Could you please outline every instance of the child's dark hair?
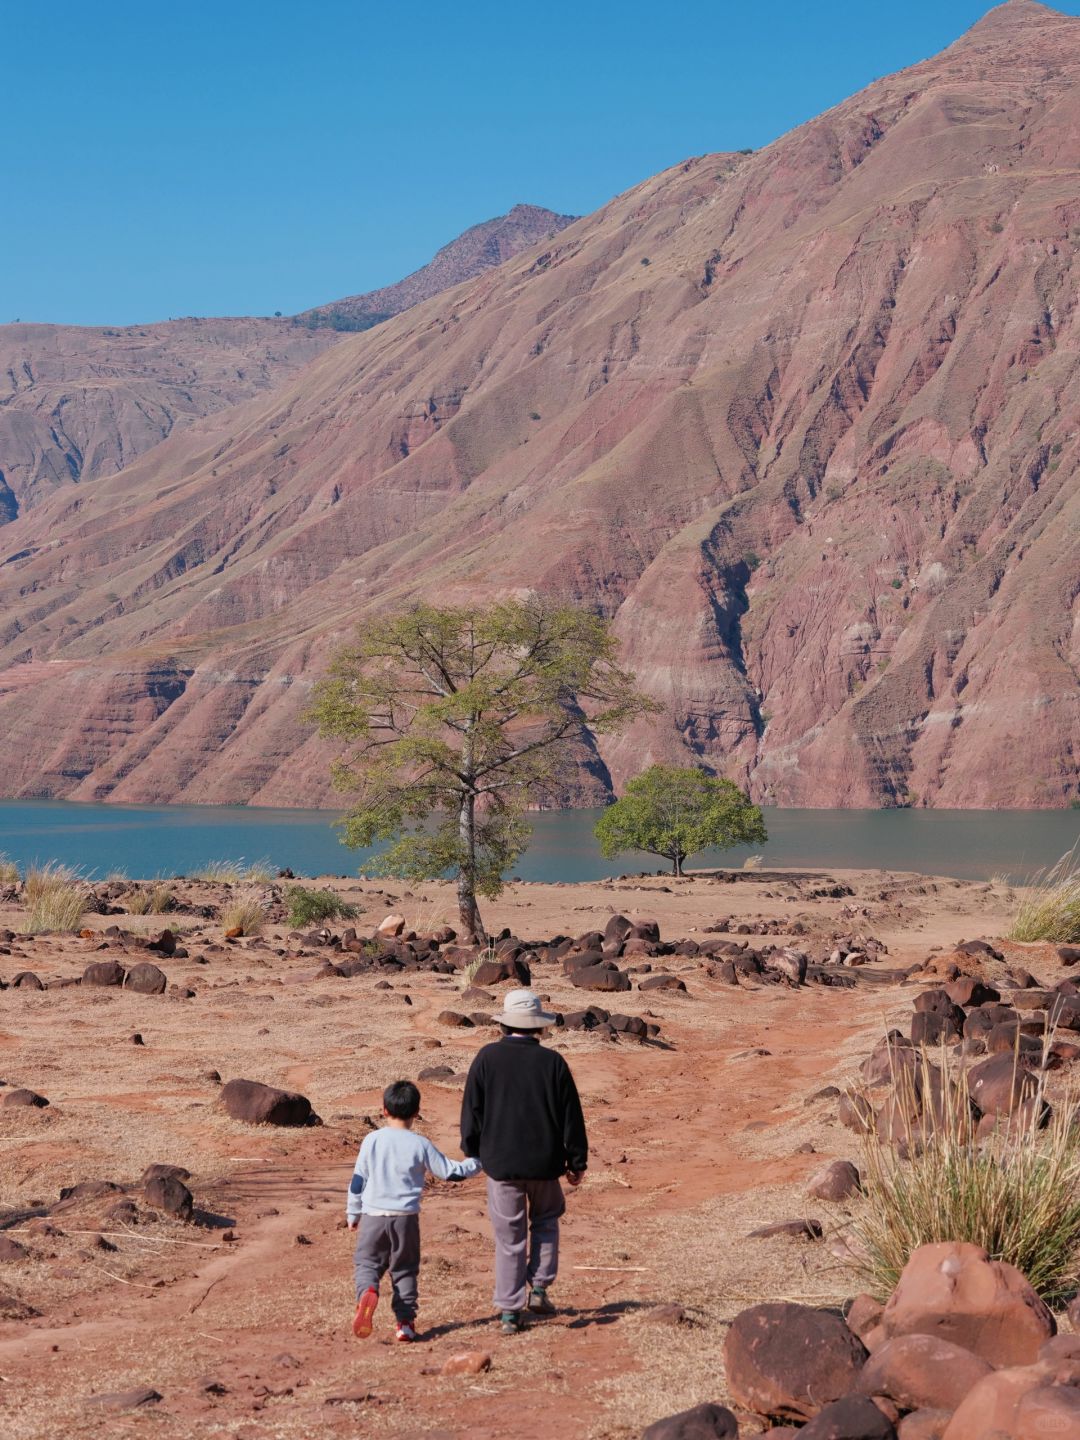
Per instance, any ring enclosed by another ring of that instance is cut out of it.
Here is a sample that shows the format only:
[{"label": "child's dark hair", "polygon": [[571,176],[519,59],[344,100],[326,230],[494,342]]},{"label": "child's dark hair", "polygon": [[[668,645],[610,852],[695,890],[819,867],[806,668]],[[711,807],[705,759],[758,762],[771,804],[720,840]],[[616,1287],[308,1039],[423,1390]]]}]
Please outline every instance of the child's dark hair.
[{"label": "child's dark hair", "polygon": [[403,1120],[414,1118],[420,1111],[420,1092],[416,1085],[406,1080],[398,1080],[388,1085],[383,1095],[383,1106],[389,1116]]}]

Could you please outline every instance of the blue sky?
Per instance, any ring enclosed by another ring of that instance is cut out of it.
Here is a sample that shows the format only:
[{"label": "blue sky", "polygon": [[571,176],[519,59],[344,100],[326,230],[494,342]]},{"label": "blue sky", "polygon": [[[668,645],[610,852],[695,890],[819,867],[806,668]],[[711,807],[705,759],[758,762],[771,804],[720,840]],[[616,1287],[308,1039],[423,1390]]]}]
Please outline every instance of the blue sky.
[{"label": "blue sky", "polygon": [[[285,313],[399,279],[463,229],[523,201],[580,214],[688,154],[762,145],[881,75],[921,59],[950,43],[988,8],[981,0],[757,0],[675,0],[664,7],[633,0],[549,0],[545,3],[308,0],[308,4],[256,0],[56,0],[48,5],[10,6],[0,36],[4,79],[3,228],[0,232],[0,318],[117,325],[181,315]],[[1057,8],[1078,14],[1080,0],[1065,0]]]}]

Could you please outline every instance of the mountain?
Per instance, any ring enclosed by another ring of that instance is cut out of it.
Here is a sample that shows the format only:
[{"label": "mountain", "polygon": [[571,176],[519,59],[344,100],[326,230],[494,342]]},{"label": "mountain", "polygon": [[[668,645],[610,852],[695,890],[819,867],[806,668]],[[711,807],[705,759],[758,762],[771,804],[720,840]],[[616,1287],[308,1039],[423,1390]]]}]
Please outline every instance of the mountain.
[{"label": "mountain", "polygon": [[429,263],[393,285],[304,311],[295,318],[307,325],[349,331],[365,330],[516,256],[538,242],[552,239],[578,217],[558,214],[542,207],[518,204],[505,214],[472,227],[438,251]]},{"label": "mountain", "polygon": [[14,323],[0,326],[0,525],[61,486],[93,480],[117,471],[171,434],[173,430],[268,390],[334,343],[332,335],[315,335],[281,319],[188,319],[119,328]]},{"label": "mountain", "polygon": [[749,785],[757,799],[789,805],[1056,806],[1077,796],[1080,551],[1080,338],[1076,299],[1080,280],[1080,22],[1024,0],[1010,0],[939,56],[885,79],[753,155],[715,154],[681,162],[519,256],[362,334],[347,336],[277,389],[168,439],[115,475],[57,493],[0,531],[0,701],[7,793],[137,801],[329,802],[325,752],[301,719],[312,681],[331,649],[365,613],[424,594],[448,603],[526,589],[579,598],[609,614],[642,683],[669,706],[668,719],[599,745],[571,799],[595,798],[653,759],[695,758]]}]

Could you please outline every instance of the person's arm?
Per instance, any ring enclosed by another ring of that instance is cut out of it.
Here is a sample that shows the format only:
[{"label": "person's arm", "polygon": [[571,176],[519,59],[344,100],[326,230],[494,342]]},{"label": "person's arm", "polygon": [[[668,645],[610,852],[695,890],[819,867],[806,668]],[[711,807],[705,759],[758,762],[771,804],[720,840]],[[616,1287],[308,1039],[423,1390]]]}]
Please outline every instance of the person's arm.
[{"label": "person's arm", "polygon": [[484,1116],[484,1090],[483,1063],[481,1055],[477,1055],[472,1062],[467,1078],[462,1102],[461,1119],[461,1147],[464,1154],[469,1158],[478,1156]]},{"label": "person's arm", "polygon": [[349,1229],[355,1229],[359,1222],[362,1208],[362,1195],[367,1176],[367,1166],[370,1137],[366,1137],[359,1152],[350,1183],[347,1201],[346,1216]]},{"label": "person's arm", "polygon": [[559,1095],[563,1128],[563,1138],[567,1177],[575,1185],[588,1166],[588,1143],[584,1117],[578,1091],[570,1067],[563,1062],[559,1082]]},{"label": "person's arm", "polygon": [[473,1177],[481,1171],[479,1159],[467,1158],[462,1161],[456,1161],[446,1157],[430,1140],[424,1139],[425,1162],[428,1170],[437,1178],[443,1180],[462,1180]]}]

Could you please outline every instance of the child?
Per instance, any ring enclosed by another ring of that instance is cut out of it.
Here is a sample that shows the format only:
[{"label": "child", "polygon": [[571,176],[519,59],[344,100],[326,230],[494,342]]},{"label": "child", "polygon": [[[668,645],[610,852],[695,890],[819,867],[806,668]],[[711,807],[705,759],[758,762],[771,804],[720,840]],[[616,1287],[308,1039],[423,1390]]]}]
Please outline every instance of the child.
[{"label": "child", "polygon": [[397,1081],[388,1086],[383,1097],[385,1127],[368,1135],[362,1143],[348,1192],[347,1211],[348,1228],[355,1229],[364,1217],[354,1256],[357,1303],[352,1332],[359,1338],[370,1337],[382,1277],[389,1269],[393,1290],[392,1306],[397,1323],[396,1337],[399,1342],[415,1341],[414,1323],[417,1312],[417,1280],[420,1262],[419,1211],[427,1170],[440,1179],[459,1180],[478,1174],[481,1168],[479,1160],[452,1161],[444,1155],[426,1138],[410,1132],[420,1109],[420,1091],[409,1081]]}]

